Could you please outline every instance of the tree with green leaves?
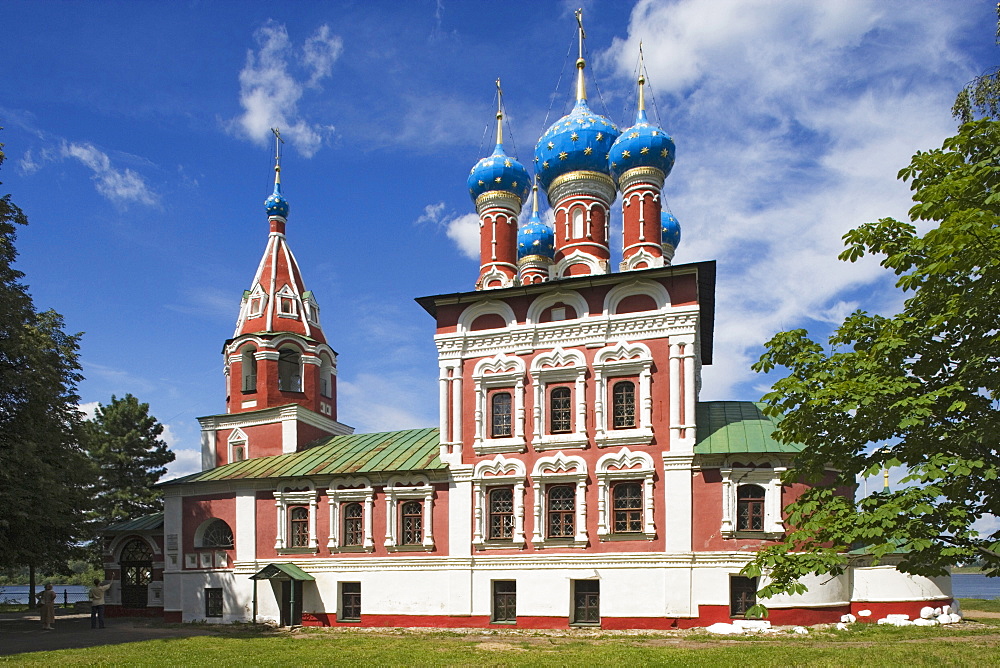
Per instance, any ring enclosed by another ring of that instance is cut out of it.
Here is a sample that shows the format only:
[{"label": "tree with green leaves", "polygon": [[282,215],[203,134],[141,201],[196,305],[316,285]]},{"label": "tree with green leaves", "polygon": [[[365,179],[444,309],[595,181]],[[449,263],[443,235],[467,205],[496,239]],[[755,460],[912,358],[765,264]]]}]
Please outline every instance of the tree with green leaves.
[{"label": "tree with green leaves", "polygon": [[[974,79],[960,91],[952,108],[952,115],[963,123],[972,121],[977,117],[1000,118],[1000,67],[993,67]],[[1000,2],[997,6],[997,15],[998,19],[996,37],[996,43],[1000,46]]]},{"label": "tree with green leaves", "polygon": [[[902,312],[890,317],[855,311],[834,331],[826,347],[811,340],[803,329],[774,335],[754,370],[768,372],[780,366],[789,371],[764,398],[769,415],[785,414],[775,437],[806,445],[789,475],[816,485],[787,508],[791,530],[784,542],[763,550],[743,572],[770,578],[760,595],[804,591],[799,579],[807,573],[842,573],[848,562],[847,549],[863,544],[876,559],[893,552],[901,554],[900,570],[923,575],[944,574],[948,565],[979,560],[989,575],[1000,575],[1000,530],[981,535],[973,526],[987,515],[1000,516],[1000,224],[1000,121],[987,118],[964,123],[939,149],[917,153],[898,176],[911,185],[914,203],[907,223],[888,218],[849,231],[841,259],[853,262],[868,254],[881,256],[881,265],[898,275],[897,286],[907,295]],[[887,467],[903,467],[907,474],[897,487],[856,500],[837,491]],[[933,224],[927,232],[919,235],[915,223]]]},{"label": "tree with green leaves", "polygon": [[[23,281],[23,273],[14,268],[17,252],[15,246],[17,226],[27,224],[26,214],[6,195],[0,198],[0,509],[0,568],[28,567],[33,579],[35,569],[54,571],[64,570],[69,560],[79,555],[83,544],[90,537],[86,514],[89,508],[94,471],[79,444],[82,420],[76,388],[81,377],[78,350],[80,335],[66,334],[62,317],[52,310],[38,313]],[[0,165],[5,158],[0,149]]]},{"label": "tree with green leaves", "polygon": [[109,405],[98,404],[95,416],[86,426],[86,448],[98,471],[94,518],[99,524],[105,525],[162,510],[162,492],[153,487],[166,472],[166,466],[176,458],[161,437],[165,427],[149,414],[149,405],[140,401],[129,393],[120,399],[113,395]]}]

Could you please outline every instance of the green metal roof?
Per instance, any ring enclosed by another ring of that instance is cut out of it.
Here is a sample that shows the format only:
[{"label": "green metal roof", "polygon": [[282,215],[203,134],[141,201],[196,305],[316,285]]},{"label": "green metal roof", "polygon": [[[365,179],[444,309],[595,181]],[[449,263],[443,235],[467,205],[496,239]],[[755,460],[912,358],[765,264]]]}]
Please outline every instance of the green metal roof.
[{"label": "green metal roof", "polygon": [[105,527],[102,531],[111,532],[148,531],[162,528],[164,523],[164,512],[158,512],[152,514],[129,520],[118,522]]},{"label": "green metal roof", "polygon": [[764,403],[756,402],[721,401],[719,402],[699,402],[696,408],[697,434],[694,452],[698,454],[769,453],[799,453],[803,448],[802,444],[783,444],[773,438],[773,433],[781,419],[766,416],[763,412]]},{"label": "green metal roof", "polygon": [[162,483],[166,485],[210,481],[276,478],[361,473],[436,470],[445,468],[439,458],[439,428],[424,428],[399,431],[334,436],[323,439],[305,450],[295,453],[250,459],[225,465]]},{"label": "green metal roof", "polygon": [[313,581],[316,579],[294,564],[290,563],[271,563],[249,578],[254,580],[273,579],[282,580],[287,577],[293,580],[306,581]]}]

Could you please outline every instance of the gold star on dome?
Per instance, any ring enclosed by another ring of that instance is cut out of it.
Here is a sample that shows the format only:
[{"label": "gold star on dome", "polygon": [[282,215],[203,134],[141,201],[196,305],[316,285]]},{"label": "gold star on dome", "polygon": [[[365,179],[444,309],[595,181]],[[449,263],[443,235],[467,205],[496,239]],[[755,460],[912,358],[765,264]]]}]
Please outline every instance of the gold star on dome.
[{"label": "gold star on dome", "polygon": [[554,143],[552,142],[548,142],[547,146],[550,150],[554,148]]},{"label": "gold star on dome", "polygon": [[611,162],[612,168],[616,168],[617,167],[617,163],[615,162]]},{"label": "gold star on dome", "polygon": [[517,188],[518,184],[517,181],[512,181],[511,187],[516,188]]},{"label": "gold star on dome", "polygon": [[549,167],[549,163],[550,162],[546,161],[544,162],[543,163],[543,168],[546,169]]},{"label": "gold star on dome", "polygon": [[596,140],[598,141],[602,141],[604,137],[603,133],[602,132],[598,132],[596,136]]},{"label": "gold star on dome", "polygon": [[571,140],[573,141],[577,141],[579,138],[578,134],[575,132],[573,132],[570,137]]},{"label": "gold star on dome", "polygon": [[566,152],[560,152],[559,154],[559,158],[560,160],[564,160],[568,158],[568,153]]},{"label": "gold star on dome", "polygon": [[494,179],[497,184],[498,182],[498,184],[502,182],[501,177],[497,177]]},{"label": "gold star on dome", "polygon": [[641,154],[645,154],[649,153],[649,147],[643,147],[640,152]]},{"label": "gold star on dome", "polygon": [[668,150],[665,148],[661,150],[661,157],[667,157],[668,155]]},{"label": "gold star on dome", "polygon": [[658,136],[658,131],[654,130],[651,133],[652,136]]},{"label": "gold star on dome", "polygon": [[584,154],[587,155],[591,155],[593,151],[593,149],[589,146],[584,149]]},{"label": "gold star on dome", "polygon": [[512,165],[511,161],[508,159],[509,160],[505,160],[504,165],[506,167],[511,167]]},{"label": "gold star on dome", "polygon": [[630,152],[631,151],[625,150],[623,151],[622,152],[622,158],[629,158],[630,156]]},{"label": "gold star on dome", "polygon": [[485,182],[483,180],[479,180],[478,183],[479,186],[481,186],[485,185]]},{"label": "gold star on dome", "polygon": [[637,132],[632,132],[629,136],[629,138],[637,138],[639,135],[639,133]]}]

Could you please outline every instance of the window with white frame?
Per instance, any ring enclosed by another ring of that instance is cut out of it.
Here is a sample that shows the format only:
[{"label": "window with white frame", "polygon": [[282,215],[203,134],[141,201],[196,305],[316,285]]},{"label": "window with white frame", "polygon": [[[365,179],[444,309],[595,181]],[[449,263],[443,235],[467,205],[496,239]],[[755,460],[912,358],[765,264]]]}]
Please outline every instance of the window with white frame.
[{"label": "window with white frame", "polygon": [[721,532],[724,537],[773,538],[777,538],[784,534],[781,475],[787,470],[769,461],[759,463],[734,461],[725,463],[721,469],[723,492],[723,502]]},{"label": "window with white frame", "polygon": [[298,392],[302,391],[301,377],[302,357],[301,352],[296,347],[289,345],[285,345],[279,349],[278,366],[278,383],[280,391]]},{"label": "window with white frame", "polygon": [[432,520],[434,489],[425,475],[416,475],[411,477],[395,476],[389,479],[384,489],[386,508],[386,532],[384,544],[387,548],[400,550],[413,549],[431,550],[434,546]]},{"label": "window with white frame", "polygon": [[262,316],[267,302],[267,294],[258,283],[252,291],[249,297],[247,307],[247,317],[248,319]]},{"label": "window with white frame", "polygon": [[241,352],[241,358],[242,392],[247,393],[252,393],[256,391],[257,387],[257,369],[256,348],[252,346],[244,348]]},{"label": "window with white frame", "polygon": [[311,323],[315,325],[319,325],[319,307],[311,290],[303,292],[303,303],[307,319]]},{"label": "window with white frame", "polygon": [[532,362],[530,371],[534,387],[533,418],[534,427],[532,445],[537,450],[575,448],[585,448],[588,443],[586,428],[587,409],[585,396],[587,365],[583,354],[576,350],[566,350],[557,347],[551,351],[538,355]]},{"label": "window with white frame", "polygon": [[228,523],[221,519],[217,518],[213,518],[204,522],[196,531],[194,538],[194,546],[197,548],[213,548],[232,549],[234,545],[234,535]]},{"label": "window with white frame", "polygon": [[245,433],[241,429],[237,428],[232,431],[227,440],[229,451],[229,462],[231,463],[245,460],[249,457],[248,448],[248,439]]},{"label": "window with white frame", "polygon": [[332,361],[330,357],[326,352],[320,355],[321,362],[320,367],[320,395],[327,398],[332,398],[333,394],[334,380],[334,369]]},{"label": "window with white frame", "polygon": [[474,368],[473,377],[476,399],[474,449],[478,455],[503,452],[525,452],[524,423],[524,398],[525,364],[521,358],[501,354],[478,362]]},{"label": "window with white frame", "polygon": [[480,547],[503,546],[521,547],[525,544],[524,531],[524,491],[526,472],[523,462],[498,455],[494,459],[480,462],[475,467],[473,477],[474,511],[474,527],[473,544]]},{"label": "window with white frame", "polygon": [[599,447],[646,445],[652,441],[652,354],[644,344],[622,342],[599,350],[594,360],[595,392],[595,441]]},{"label": "window with white frame", "polygon": [[620,452],[607,454],[599,458],[595,472],[598,486],[598,535],[601,540],[624,539],[639,539],[652,540],[656,538],[654,518],[654,496],[653,481],[655,474],[652,458],[646,452],[633,452],[624,447]]},{"label": "window with white frame", "polygon": [[534,531],[531,542],[537,547],[555,546],[585,547],[588,541],[586,525],[586,495],[587,467],[584,460],[577,456],[566,456],[560,452],[553,456],[539,458],[534,467],[531,475],[534,495]]},{"label": "window with white frame", "polygon": [[277,305],[277,313],[279,317],[298,318],[298,297],[289,285],[285,285],[276,293]]},{"label": "window with white frame", "polygon": [[327,547],[332,551],[370,551],[374,549],[373,520],[374,491],[368,479],[360,477],[333,480],[327,492],[330,515],[330,532]]},{"label": "window with white frame", "polygon": [[317,495],[314,485],[309,481],[295,482],[279,485],[275,495],[277,514],[277,533],[275,547],[279,554],[312,553],[318,552],[318,542],[316,526],[317,516]]}]

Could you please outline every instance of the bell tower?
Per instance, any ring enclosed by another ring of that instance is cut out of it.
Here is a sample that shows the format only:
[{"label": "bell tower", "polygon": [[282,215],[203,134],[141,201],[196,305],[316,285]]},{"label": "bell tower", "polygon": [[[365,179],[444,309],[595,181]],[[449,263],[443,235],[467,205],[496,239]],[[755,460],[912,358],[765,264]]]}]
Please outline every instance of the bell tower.
[{"label": "bell tower", "polygon": [[[249,289],[244,290],[235,332],[223,347],[227,391],[226,415],[201,418],[203,434],[203,469],[249,458],[295,452],[311,441],[326,435],[350,433],[354,430],[337,422],[337,354],[328,344],[321,326],[319,305],[313,293],[306,288],[299,266],[287,242],[286,233],[289,205],[281,190],[280,163],[282,138],[275,128],[275,179],[273,192],[265,201],[269,230],[266,246]],[[215,435],[206,442],[206,431]]]}]

